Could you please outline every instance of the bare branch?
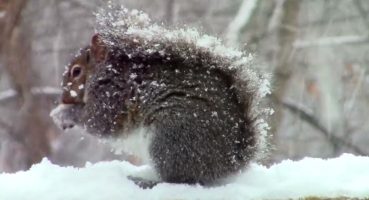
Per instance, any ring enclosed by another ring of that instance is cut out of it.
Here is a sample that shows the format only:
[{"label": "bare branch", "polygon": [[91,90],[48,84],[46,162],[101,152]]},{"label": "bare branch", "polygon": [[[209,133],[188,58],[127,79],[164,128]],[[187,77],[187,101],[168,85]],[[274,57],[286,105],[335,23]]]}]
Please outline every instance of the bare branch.
[{"label": "bare branch", "polygon": [[44,95],[51,96],[60,95],[62,91],[61,89],[53,87],[49,87],[48,86],[44,87],[35,87],[31,88],[31,93],[34,95]]},{"label": "bare branch", "polygon": [[241,31],[250,21],[251,17],[257,6],[258,0],[243,0],[242,4],[237,14],[228,27],[226,35],[226,40],[228,45],[235,46],[237,45]]},{"label": "bare branch", "polygon": [[336,136],[328,131],[313,115],[306,111],[302,108],[298,106],[288,102],[282,102],[282,105],[286,108],[292,113],[296,115],[309,124],[318,130],[335,146],[338,145],[342,145],[347,147],[351,149],[356,153],[360,155],[369,155],[355,145],[347,141],[346,140]]},{"label": "bare branch", "polygon": [[170,25],[174,23],[175,21],[175,0],[167,0],[166,3],[166,9],[165,14],[166,14],[165,18],[167,23]]},{"label": "bare branch", "polygon": [[[82,8],[89,11],[97,9],[96,8],[96,3],[93,1],[85,1],[71,0],[66,1],[72,5],[72,7],[77,7]],[[63,1],[57,1],[61,3]]]},{"label": "bare branch", "polygon": [[354,3],[357,9],[358,10],[361,17],[368,29],[369,29],[369,24],[368,15],[364,8],[364,6],[362,4],[361,0],[355,0]]},{"label": "bare branch", "polygon": [[[59,96],[61,93],[61,89],[52,87],[35,87],[31,88],[31,94],[36,96],[40,95],[54,97]],[[10,89],[8,90],[7,90],[0,92],[0,102],[5,101],[7,101],[11,99],[16,98],[18,94],[15,90]]]},{"label": "bare branch", "polygon": [[3,101],[7,100],[11,98],[14,98],[17,94],[18,93],[14,90],[7,90],[0,93],[0,102]]},{"label": "bare branch", "polygon": [[349,110],[351,110],[356,100],[362,85],[364,81],[366,70],[365,68],[360,68],[359,77],[357,82],[356,83],[353,91],[351,97],[346,105],[346,109]]},{"label": "bare branch", "polygon": [[273,13],[269,21],[268,25],[267,32],[271,32],[277,28],[280,23],[281,18],[283,14],[283,5],[285,1],[286,0],[277,0],[274,8]]},{"label": "bare branch", "polygon": [[294,42],[293,46],[296,48],[305,48],[321,46],[326,46],[341,45],[354,44],[358,43],[362,44],[368,42],[369,42],[369,37],[368,35],[364,36],[350,35],[348,36],[343,36],[331,37],[321,38],[313,40],[298,40]]},{"label": "bare branch", "polygon": [[[1,17],[2,21],[0,21],[0,27],[3,27],[3,29],[0,33],[0,39],[4,40],[8,40],[12,34],[14,29],[19,23],[21,16],[22,11],[25,6],[27,2],[26,0],[14,0],[14,2],[10,4],[9,8],[5,11],[2,12],[6,13]],[[5,42],[0,42],[0,55],[3,51],[3,50]]]},{"label": "bare branch", "polygon": [[271,124],[271,132],[275,133],[274,138],[275,138],[279,128],[280,123],[283,118],[282,105],[279,104],[285,96],[287,89],[289,86],[288,82],[293,73],[295,65],[293,63],[293,57],[295,50],[293,43],[297,37],[297,32],[295,27],[298,27],[298,23],[300,8],[301,1],[291,0],[286,0],[283,5],[283,10],[279,26],[278,27],[278,45],[279,47],[275,57],[277,59],[276,66],[274,70],[274,84],[276,87],[274,90],[274,97],[276,101],[275,112],[272,119]]}]

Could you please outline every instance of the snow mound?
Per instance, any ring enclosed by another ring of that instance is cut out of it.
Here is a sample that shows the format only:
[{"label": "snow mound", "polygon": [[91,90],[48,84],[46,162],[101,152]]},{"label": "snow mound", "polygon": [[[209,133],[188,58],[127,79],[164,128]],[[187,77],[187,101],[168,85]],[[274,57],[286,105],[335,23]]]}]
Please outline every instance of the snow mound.
[{"label": "snow mound", "polygon": [[249,169],[221,186],[206,187],[195,185],[161,183],[151,189],[141,189],[125,177],[128,175],[152,178],[154,173],[150,167],[146,166],[137,167],[123,161],[102,162],[95,164],[87,164],[85,168],[62,167],[54,165],[45,159],[39,164],[33,166],[30,170],[12,174],[0,173],[0,199],[24,200],[75,199],[101,200],[148,199],[179,199],[183,200],[222,199],[242,200],[247,199],[294,199],[306,197],[319,197],[332,198],[336,197],[369,198],[369,157],[357,157],[349,154],[345,154],[338,158],[328,160],[312,158],[306,158],[300,161],[284,161],[269,168],[256,164],[252,164]]}]

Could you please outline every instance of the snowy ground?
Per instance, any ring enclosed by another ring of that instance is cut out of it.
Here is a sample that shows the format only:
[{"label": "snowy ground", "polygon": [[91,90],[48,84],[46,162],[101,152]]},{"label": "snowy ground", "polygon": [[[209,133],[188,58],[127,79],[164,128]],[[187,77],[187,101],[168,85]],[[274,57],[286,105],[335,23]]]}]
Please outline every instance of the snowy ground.
[{"label": "snowy ground", "polygon": [[11,174],[0,174],[0,200],[51,200],[85,199],[92,200],[155,199],[230,199],[234,200],[241,199],[275,199],[298,198],[313,196],[322,197],[344,197],[369,198],[369,157],[358,157],[349,154],[345,154],[338,158],[326,160],[309,158],[298,161],[285,161],[268,168],[253,163],[248,170],[222,186],[206,188],[198,185],[194,186],[162,183],[151,189],[141,189],[124,177],[128,175],[139,175],[145,177],[149,177],[153,175],[151,168],[146,166],[136,167],[126,162],[103,162],[95,164],[87,164],[85,168],[62,167],[52,164],[46,159],[34,166],[28,171]]}]

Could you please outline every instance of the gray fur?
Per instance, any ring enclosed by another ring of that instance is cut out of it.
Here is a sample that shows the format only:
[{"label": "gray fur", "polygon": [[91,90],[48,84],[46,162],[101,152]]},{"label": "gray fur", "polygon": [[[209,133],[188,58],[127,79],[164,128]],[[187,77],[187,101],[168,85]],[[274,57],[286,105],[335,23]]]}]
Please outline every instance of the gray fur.
[{"label": "gray fur", "polygon": [[[150,30],[147,20],[138,21],[144,23],[134,23],[136,19],[147,19],[140,14],[123,10],[122,14],[128,16],[124,17],[111,18],[102,14],[102,19],[98,18],[99,25],[98,31],[107,50],[107,54],[103,62],[87,64],[94,67],[86,81],[84,91],[87,97],[83,105],[76,105],[77,111],[67,113],[77,116],[60,115],[71,120],[76,119],[76,123],[86,128],[90,133],[105,137],[119,137],[123,134],[134,133],[133,129],[143,126],[150,128],[152,142],[149,147],[151,159],[156,170],[163,181],[177,183],[198,183],[208,185],[237,172],[245,167],[254,157],[257,150],[257,130],[255,120],[258,113],[254,113],[255,102],[259,102],[258,85],[263,79],[251,70],[246,69],[249,74],[245,74],[245,54],[233,52],[232,56],[220,54],[216,49],[222,46],[215,42],[211,48],[205,48],[196,44],[195,40],[188,40],[186,36],[181,36],[181,31],[174,32],[176,36],[175,41],[164,35],[170,32],[162,27],[155,37],[145,37],[139,34],[126,34],[129,26],[140,27],[145,31]],[[145,181],[138,178],[130,178],[145,188]],[[119,27],[114,23],[117,19],[122,20]]]},{"label": "gray fur", "polygon": [[106,63],[99,67],[95,75],[87,83],[88,100],[85,107],[85,123],[90,131],[103,135],[116,135],[121,131],[136,127],[142,124],[152,129],[153,134],[150,152],[154,165],[162,179],[167,182],[209,184],[243,168],[248,161],[253,157],[255,148],[255,134],[250,122],[245,116],[242,103],[238,99],[236,90],[232,86],[232,78],[220,70],[208,68],[201,66],[191,66],[154,59],[151,66],[150,57],[146,58],[144,64],[140,63],[138,58],[133,62],[122,53],[114,50]]}]

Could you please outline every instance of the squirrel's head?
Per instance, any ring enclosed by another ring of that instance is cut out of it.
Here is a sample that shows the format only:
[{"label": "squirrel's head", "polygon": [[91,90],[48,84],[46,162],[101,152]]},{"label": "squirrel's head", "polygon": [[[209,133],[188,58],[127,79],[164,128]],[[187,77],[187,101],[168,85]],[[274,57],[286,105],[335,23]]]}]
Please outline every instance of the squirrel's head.
[{"label": "squirrel's head", "polygon": [[68,66],[63,74],[63,78],[62,85],[63,91],[61,101],[62,104],[82,104],[86,102],[87,95],[85,91],[86,83],[87,79],[92,75],[95,69],[97,64],[103,62],[106,56],[106,49],[101,40],[99,35],[97,34],[92,37],[91,45],[88,46],[80,50],[78,54],[74,57]]},{"label": "squirrel's head", "polygon": [[88,76],[93,70],[94,65],[91,59],[90,46],[80,50],[79,52],[69,65],[66,67],[66,71],[63,74],[63,78],[62,85],[63,91],[61,101],[62,104],[77,104],[85,102],[84,95],[86,80]]},{"label": "squirrel's head", "polygon": [[88,81],[94,73],[97,66],[101,63],[105,61],[107,54],[106,47],[102,41],[101,36],[97,34],[92,37],[91,44],[84,48],[79,50],[79,51],[72,60],[66,67],[65,71],[62,78],[62,93],[60,102],[58,107],[53,110],[50,114],[53,118],[57,125],[58,125],[63,129],[71,128],[75,125],[79,124],[82,125],[84,124],[83,117],[84,107],[88,97]]}]

